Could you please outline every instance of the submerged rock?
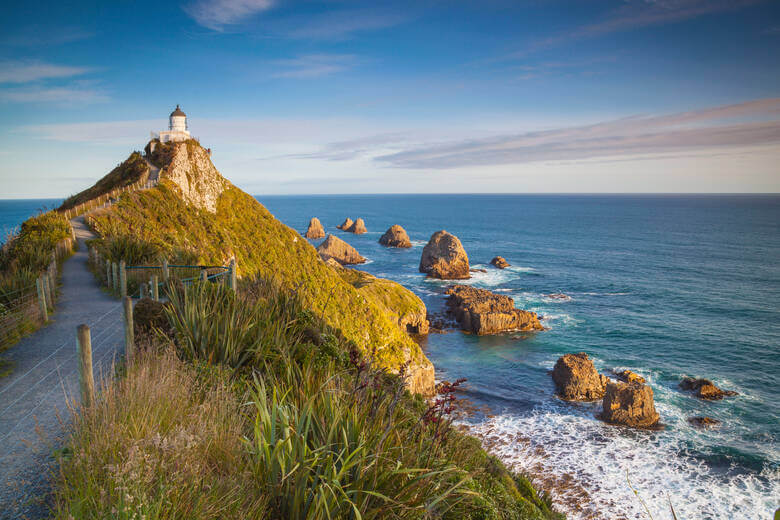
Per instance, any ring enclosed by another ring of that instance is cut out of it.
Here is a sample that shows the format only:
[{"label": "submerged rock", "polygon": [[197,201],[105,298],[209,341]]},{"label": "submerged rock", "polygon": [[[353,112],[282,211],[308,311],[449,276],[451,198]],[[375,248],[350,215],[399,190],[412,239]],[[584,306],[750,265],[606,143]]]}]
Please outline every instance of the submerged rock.
[{"label": "submerged rock", "polygon": [[342,230],[346,230],[353,225],[354,222],[351,219],[347,217],[341,225],[337,226],[337,228]]},{"label": "submerged rock", "polygon": [[442,230],[433,234],[423,250],[419,268],[420,272],[427,273],[429,277],[441,279],[466,279],[470,278],[468,257],[459,239],[446,231]]},{"label": "submerged rock", "polygon": [[657,425],[660,417],[655,408],[652,388],[648,385],[635,382],[631,383],[615,382],[609,381],[607,385],[603,401],[601,419],[608,423],[628,426],[638,428],[649,428]]},{"label": "submerged rock", "polygon": [[448,298],[447,304],[463,329],[479,335],[494,334],[509,331],[526,331],[545,330],[538,318],[536,313],[515,308],[513,299],[504,295],[498,295],[487,290],[461,285],[456,285],[447,289]]},{"label": "submerged rock", "polygon": [[571,297],[565,294],[561,293],[553,293],[544,295],[546,297],[552,299],[560,300],[565,301],[570,301]]},{"label": "submerged rock", "polygon": [[324,242],[316,248],[323,260],[333,259],[343,265],[349,265],[365,263],[366,259],[359,254],[355,248],[339,238],[329,234]]},{"label": "submerged rock", "polygon": [[621,381],[629,383],[637,382],[640,383],[645,383],[646,381],[644,378],[633,372],[627,369],[620,371],[613,371],[616,377]]},{"label": "submerged rock", "polygon": [[346,231],[356,234],[365,234],[367,231],[365,224],[362,218],[358,218],[353,224],[343,229]]},{"label": "submerged rock", "polygon": [[557,387],[558,395],[564,399],[582,401],[592,401],[601,398],[605,395],[606,386],[609,381],[607,377],[598,373],[593,363],[585,352],[573,354],[566,354],[558,359],[552,373],[552,377]]},{"label": "submerged rock", "polygon": [[504,269],[511,266],[505,258],[500,256],[495,256],[490,262],[490,264],[500,269]]},{"label": "submerged rock", "polygon": [[392,226],[380,237],[379,242],[380,244],[388,247],[405,248],[411,248],[412,246],[411,242],[407,233],[402,226],[396,224]]},{"label": "submerged rock", "polygon": [[308,228],[304,236],[309,239],[315,239],[324,238],[325,236],[324,228],[318,218],[314,217],[309,222]]},{"label": "submerged rock", "polygon": [[696,397],[707,400],[720,400],[727,396],[733,396],[738,394],[734,391],[724,390],[719,388],[709,380],[686,377],[680,382],[679,387],[684,390],[693,392]]},{"label": "submerged rock", "polygon": [[709,417],[703,416],[697,417],[691,417],[686,420],[692,425],[701,428],[712,428],[720,425],[721,421]]}]

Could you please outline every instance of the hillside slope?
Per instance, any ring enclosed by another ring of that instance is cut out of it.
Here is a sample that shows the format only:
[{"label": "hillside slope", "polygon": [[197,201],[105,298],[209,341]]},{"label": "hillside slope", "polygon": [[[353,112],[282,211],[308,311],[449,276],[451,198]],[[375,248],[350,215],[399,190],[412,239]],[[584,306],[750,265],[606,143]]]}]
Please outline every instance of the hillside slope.
[{"label": "hillside slope", "polygon": [[[408,363],[409,390],[429,394],[433,389],[433,366],[402,326],[419,320],[420,308],[407,302],[419,299],[398,284],[373,284],[373,291],[360,291],[320,259],[313,247],[295,231],[282,223],[251,196],[232,185],[215,168],[207,152],[194,140],[161,148],[165,153],[153,156],[152,161],[162,168],[159,185],[152,189],[124,194],[117,205],[95,212],[89,220],[95,231],[103,238],[133,237],[151,245],[158,257],[187,253],[198,257],[201,263],[224,265],[235,256],[241,277],[260,277],[271,280],[297,292],[308,307],[365,352],[370,353],[382,367],[394,372]],[[406,317],[407,311],[416,315]]]}]

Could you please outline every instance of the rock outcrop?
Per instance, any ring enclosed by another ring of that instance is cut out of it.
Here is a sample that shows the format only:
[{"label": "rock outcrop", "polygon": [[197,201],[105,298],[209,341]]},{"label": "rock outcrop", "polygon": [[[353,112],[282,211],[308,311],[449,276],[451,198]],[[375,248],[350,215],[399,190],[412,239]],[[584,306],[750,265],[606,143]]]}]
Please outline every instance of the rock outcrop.
[{"label": "rock outcrop", "polygon": [[341,225],[337,226],[337,229],[346,230],[354,224],[354,223],[351,219],[347,217]]},{"label": "rock outcrop", "polygon": [[344,229],[346,231],[355,234],[365,234],[367,231],[364,220],[362,218],[358,218],[351,225]]},{"label": "rock outcrop", "polygon": [[613,371],[614,375],[621,381],[629,383],[637,382],[640,383],[645,383],[646,381],[644,378],[633,372],[627,369],[620,371]]},{"label": "rock outcrop", "polygon": [[359,254],[356,249],[344,241],[333,235],[328,235],[325,241],[316,248],[323,260],[333,259],[343,265],[349,265],[365,263],[366,259]]},{"label": "rock outcrop", "polygon": [[558,359],[552,373],[552,377],[557,389],[558,395],[564,399],[582,401],[591,401],[603,398],[609,378],[598,373],[593,363],[584,352],[573,354],[566,354]]},{"label": "rock outcrop", "polygon": [[653,391],[649,385],[638,383],[611,382],[607,383],[603,402],[601,418],[605,422],[637,428],[649,428],[657,425],[660,418],[654,407]]},{"label": "rock outcrop", "polygon": [[705,416],[689,417],[687,420],[691,425],[701,428],[712,428],[720,425],[721,421]]},{"label": "rock outcrop", "polygon": [[684,390],[693,392],[696,397],[706,400],[722,400],[724,397],[737,395],[737,392],[733,391],[725,390],[719,388],[709,380],[705,379],[698,379],[687,377],[680,382],[679,387]]},{"label": "rock outcrop", "polygon": [[442,230],[433,234],[423,250],[419,268],[420,272],[427,273],[429,277],[441,279],[466,279],[470,278],[468,257],[459,239],[446,231]]},{"label": "rock outcrop", "polygon": [[544,330],[536,313],[515,308],[513,299],[504,295],[498,295],[487,290],[463,285],[456,285],[447,289],[446,293],[449,297],[447,303],[451,311],[464,330],[480,335],[493,334],[509,331],[531,331]]},{"label": "rock outcrop", "polygon": [[174,142],[170,164],[161,171],[161,178],[171,181],[177,185],[180,190],[181,197],[189,204],[215,214],[217,210],[217,202],[223,192],[232,185],[215,169],[206,150],[193,141]]},{"label": "rock outcrop", "polygon": [[313,217],[310,221],[306,232],[305,237],[309,239],[317,239],[325,237],[325,232],[323,227],[321,223],[317,217]]},{"label": "rock outcrop", "polygon": [[506,269],[504,268],[510,267],[510,265],[506,259],[500,256],[495,256],[490,262],[490,264],[497,268],[502,269]]},{"label": "rock outcrop", "polygon": [[380,237],[379,242],[380,244],[388,247],[405,248],[411,248],[412,246],[411,242],[407,233],[402,226],[396,224],[392,226]]}]

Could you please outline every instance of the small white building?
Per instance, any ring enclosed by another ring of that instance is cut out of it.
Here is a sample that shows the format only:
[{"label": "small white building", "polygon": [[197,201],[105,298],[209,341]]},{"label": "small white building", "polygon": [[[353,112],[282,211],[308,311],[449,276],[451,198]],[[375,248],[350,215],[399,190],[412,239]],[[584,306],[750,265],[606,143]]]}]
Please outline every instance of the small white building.
[{"label": "small white building", "polygon": [[188,130],[186,115],[177,104],[176,109],[169,115],[169,126],[168,131],[162,131],[157,134],[152,133],[152,139],[158,139],[162,143],[181,141],[187,140],[191,138],[191,134]]}]

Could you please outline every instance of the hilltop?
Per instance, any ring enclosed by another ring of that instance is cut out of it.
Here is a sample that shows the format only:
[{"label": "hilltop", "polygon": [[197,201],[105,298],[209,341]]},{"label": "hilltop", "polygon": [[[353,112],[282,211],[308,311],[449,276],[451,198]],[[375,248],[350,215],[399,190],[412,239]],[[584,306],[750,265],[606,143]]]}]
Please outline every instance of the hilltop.
[{"label": "hilltop", "polygon": [[[236,258],[240,277],[249,279],[257,277],[277,282],[283,287],[296,291],[306,305],[387,370],[395,372],[408,363],[408,387],[415,392],[430,394],[433,389],[434,368],[418,345],[407,333],[407,324],[425,321],[425,306],[419,298],[395,282],[374,279],[367,290],[366,279],[328,266],[320,258],[313,247],[297,232],[276,219],[263,205],[225,179],[212,163],[209,152],[193,139],[185,142],[163,144],[153,140],[146,148],[148,161],[160,169],[158,186],[151,189],[124,194],[116,205],[92,213],[87,221],[104,242],[126,240],[143,243],[143,257],[136,262],[153,261],[165,256],[172,260],[182,258],[206,264],[226,264],[232,256]],[[128,184],[148,175],[149,167],[139,153],[135,153],[91,188],[68,199],[65,205],[110,191],[119,183]]]}]

